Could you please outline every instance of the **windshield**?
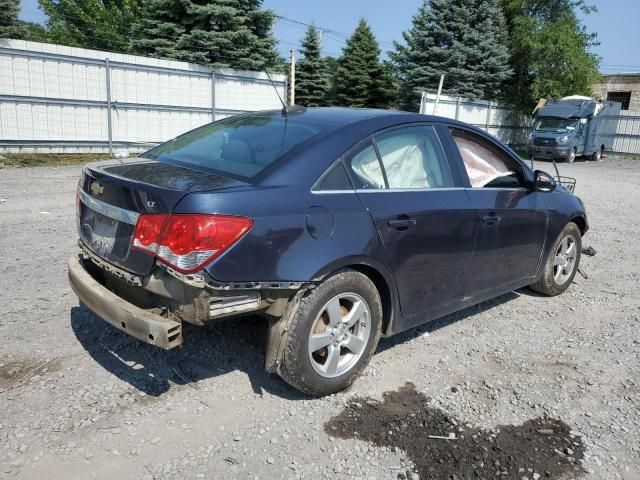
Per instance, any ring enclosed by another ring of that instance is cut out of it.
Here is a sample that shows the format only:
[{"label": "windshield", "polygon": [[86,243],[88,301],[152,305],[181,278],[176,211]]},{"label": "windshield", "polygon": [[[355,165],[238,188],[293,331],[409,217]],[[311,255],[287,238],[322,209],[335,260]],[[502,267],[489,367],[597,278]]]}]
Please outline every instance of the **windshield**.
[{"label": "windshield", "polygon": [[575,130],[578,120],[570,118],[542,117],[537,122],[535,128],[536,131],[563,132],[570,132]]},{"label": "windshield", "polygon": [[246,180],[250,180],[293,148],[318,135],[328,128],[323,125],[314,124],[284,117],[258,116],[242,116],[209,124],[184,134],[145,153],[143,157],[180,164],[189,167],[202,168]]}]

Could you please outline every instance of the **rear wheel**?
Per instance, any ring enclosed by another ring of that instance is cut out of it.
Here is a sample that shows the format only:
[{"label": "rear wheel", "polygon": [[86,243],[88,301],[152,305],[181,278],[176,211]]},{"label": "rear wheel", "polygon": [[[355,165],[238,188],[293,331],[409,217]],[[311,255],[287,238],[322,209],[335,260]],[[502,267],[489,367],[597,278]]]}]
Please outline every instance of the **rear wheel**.
[{"label": "rear wheel", "polygon": [[594,161],[601,161],[603,157],[603,148],[601,148],[593,153],[591,157],[591,160]]},{"label": "rear wheel", "polygon": [[304,393],[315,396],[321,396],[338,392],[351,384],[368,364],[380,338],[382,321],[382,307],[379,295],[375,286],[368,277],[356,271],[344,270],[332,276],[302,297],[297,307],[281,320],[286,321],[284,343],[279,373],[286,382]]},{"label": "rear wheel", "polygon": [[552,251],[543,267],[542,277],[530,287],[534,290],[549,296],[554,296],[563,293],[569,286],[572,282],[578,269],[581,256],[581,234],[579,229],[575,223],[571,222],[564,227],[553,246]]}]

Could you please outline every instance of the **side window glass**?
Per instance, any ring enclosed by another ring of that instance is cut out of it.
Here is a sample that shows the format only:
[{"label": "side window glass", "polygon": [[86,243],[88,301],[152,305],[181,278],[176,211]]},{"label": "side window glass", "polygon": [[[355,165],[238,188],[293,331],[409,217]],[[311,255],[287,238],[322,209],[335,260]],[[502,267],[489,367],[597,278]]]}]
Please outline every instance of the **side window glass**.
[{"label": "side window glass", "polygon": [[391,189],[413,189],[446,188],[453,186],[452,178],[445,157],[434,129],[428,126],[416,126],[393,130],[375,137],[375,142],[381,157],[382,163]]},{"label": "side window glass", "polygon": [[341,161],[338,161],[323,174],[312,190],[316,192],[321,191],[351,191],[353,188],[347,174]]},{"label": "side window glass", "polygon": [[460,153],[471,184],[473,188],[522,188],[525,184],[522,178],[521,166],[505,152],[500,151],[499,147],[493,145],[479,136],[462,130],[450,129]]},{"label": "side window glass", "polygon": [[379,161],[374,148],[372,145],[369,145],[351,157],[347,162],[347,164],[353,174],[354,185],[356,189],[385,189],[385,183],[384,178]]}]

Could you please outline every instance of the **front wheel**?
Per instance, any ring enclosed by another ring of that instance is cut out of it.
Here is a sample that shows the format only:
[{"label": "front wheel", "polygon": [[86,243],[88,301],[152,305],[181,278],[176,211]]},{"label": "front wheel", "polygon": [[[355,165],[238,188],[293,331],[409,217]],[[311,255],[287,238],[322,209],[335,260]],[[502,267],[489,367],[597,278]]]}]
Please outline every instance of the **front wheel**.
[{"label": "front wheel", "polygon": [[571,150],[567,157],[566,158],[566,162],[569,163],[574,163],[576,158],[576,151],[575,149],[571,149]]},{"label": "front wheel", "polygon": [[544,265],[542,275],[539,280],[530,286],[534,290],[540,293],[550,296],[558,295],[564,292],[572,282],[577,272],[581,256],[581,232],[575,223],[570,222],[563,229],[553,245],[551,252]]},{"label": "front wheel", "polygon": [[361,273],[351,270],[343,270],[330,277],[317,287],[303,296],[294,311],[290,312],[281,321],[286,321],[283,353],[278,371],[285,381],[303,393],[314,396],[328,395],[339,391],[350,385],[368,364],[374,352],[381,334],[382,318],[382,305],[377,289],[371,280]]}]

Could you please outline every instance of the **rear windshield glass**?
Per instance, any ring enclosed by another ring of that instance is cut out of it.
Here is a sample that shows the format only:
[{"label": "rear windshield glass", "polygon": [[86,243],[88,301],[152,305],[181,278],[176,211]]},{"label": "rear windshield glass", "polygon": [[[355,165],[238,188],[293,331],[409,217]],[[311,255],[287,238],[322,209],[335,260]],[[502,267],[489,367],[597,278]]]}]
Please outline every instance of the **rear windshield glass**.
[{"label": "rear windshield glass", "polygon": [[213,123],[198,128],[161,145],[144,154],[143,157],[210,170],[231,176],[250,180],[289,151],[325,131],[327,126],[310,123],[284,117],[256,116],[244,116]]},{"label": "rear windshield glass", "polygon": [[536,131],[566,132],[575,130],[576,125],[578,121],[577,119],[568,119],[552,117],[541,117],[537,122],[535,128]]}]

